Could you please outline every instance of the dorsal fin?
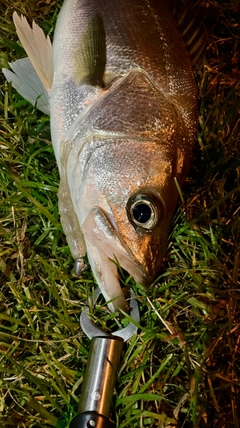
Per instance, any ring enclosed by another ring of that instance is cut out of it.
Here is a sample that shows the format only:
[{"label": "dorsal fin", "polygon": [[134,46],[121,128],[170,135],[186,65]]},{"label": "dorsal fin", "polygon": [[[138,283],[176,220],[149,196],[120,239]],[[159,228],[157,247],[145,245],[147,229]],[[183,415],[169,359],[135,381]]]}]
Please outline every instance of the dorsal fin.
[{"label": "dorsal fin", "polygon": [[42,30],[33,20],[32,29],[23,15],[19,16],[15,11],[13,14],[13,19],[16,29],[19,38],[28,56],[40,79],[45,88],[48,90],[50,89],[52,84],[54,67],[53,66],[53,58],[52,45],[49,36],[46,38]]},{"label": "dorsal fin", "polygon": [[178,0],[171,0],[171,7],[175,21],[176,21],[180,32],[187,47],[193,65],[197,65],[201,60],[203,56],[207,46],[208,42],[208,32],[207,28],[205,24],[206,20],[206,10],[197,5],[193,5],[189,0],[179,2]]},{"label": "dorsal fin", "polygon": [[75,63],[75,71],[74,69],[75,80],[77,84],[88,83],[94,86],[103,86],[103,77],[105,69],[106,61],[106,43],[104,26],[103,21],[100,15],[96,13],[88,24],[86,29],[83,32],[80,42],[79,47],[77,51]]},{"label": "dorsal fin", "polygon": [[9,64],[13,71],[3,68],[2,71],[4,75],[8,82],[12,82],[12,86],[18,91],[20,95],[35,106],[41,111],[46,114],[50,115],[49,99],[47,90],[43,85],[30,60],[28,57],[26,57]]}]

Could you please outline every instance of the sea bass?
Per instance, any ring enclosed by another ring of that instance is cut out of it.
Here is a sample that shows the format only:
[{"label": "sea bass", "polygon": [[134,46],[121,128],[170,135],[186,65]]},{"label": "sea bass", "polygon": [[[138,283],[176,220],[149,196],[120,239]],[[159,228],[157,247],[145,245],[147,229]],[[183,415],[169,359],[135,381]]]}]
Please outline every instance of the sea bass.
[{"label": "sea bass", "polygon": [[154,279],[161,264],[173,214],[177,204],[178,194],[175,180],[182,186],[189,170],[192,149],[195,141],[197,117],[196,88],[189,54],[167,5],[164,0],[65,0],[57,20],[53,45],[36,24],[30,27],[26,19],[14,13],[14,21],[20,40],[29,57],[11,64],[13,72],[3,69],[5,76],[22,95],[44,112],[50,114],[52,142],[60,174],[59,209],[62,224],[73,258],[79,261],[87,254],[95,278],[111,310],[126,309],[126,301],[120,285],[116,260],[138,283],[148,286]]}]

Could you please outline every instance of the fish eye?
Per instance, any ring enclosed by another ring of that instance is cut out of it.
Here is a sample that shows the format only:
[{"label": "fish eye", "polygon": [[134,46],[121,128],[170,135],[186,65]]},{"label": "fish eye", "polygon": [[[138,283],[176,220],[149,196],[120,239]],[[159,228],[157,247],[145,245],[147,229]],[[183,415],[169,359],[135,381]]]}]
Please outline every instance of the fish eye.
[{"label": "fish eye", "polygon": [[159,221],[160,220],[161,202],[151,195],[143,194],[137,194],[129,199],[127,206],[127,211],[128,217],[133,226],[142,228],[149,231],[155,228]]}]

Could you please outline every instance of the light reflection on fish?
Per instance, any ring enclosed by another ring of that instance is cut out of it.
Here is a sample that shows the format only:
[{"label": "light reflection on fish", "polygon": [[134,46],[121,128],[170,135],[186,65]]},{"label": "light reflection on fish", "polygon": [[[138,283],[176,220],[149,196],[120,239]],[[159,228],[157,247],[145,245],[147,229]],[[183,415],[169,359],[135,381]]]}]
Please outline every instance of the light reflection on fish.
[{"label": "light reflection on fish", "polygon": [[[14,14],[14,20],[19,37],[30,59],[19,60],[12,64],[13,73],[5,69],[4,75],[25,98],[35,104],[38,95],[43,94],[37,101],[37,107],[46,113],[50,112],[52,141],[61,177],[59,192],[59,208],[63,227],[74,259],[81,259],[87,251],[89,261],[97,281],[112,311],[118,307],[126,309],[126,302],[119,281],[117,267],[110,259],[117,259],[120,265],[131,274],[136,281],[148,286],[154,279],[160,267],[172,217],[178,200],[178,194],[174,179],[182,186],[189,170],[191,154],[195,139],[197,115],[196,100],[196,87],[189,55],[172,16],[163,0],[65,0],[58,18],[54,37],[53,48],[35,23],[32,30],[24,18]],[[34,83],[29,88],[30,77]]]}]

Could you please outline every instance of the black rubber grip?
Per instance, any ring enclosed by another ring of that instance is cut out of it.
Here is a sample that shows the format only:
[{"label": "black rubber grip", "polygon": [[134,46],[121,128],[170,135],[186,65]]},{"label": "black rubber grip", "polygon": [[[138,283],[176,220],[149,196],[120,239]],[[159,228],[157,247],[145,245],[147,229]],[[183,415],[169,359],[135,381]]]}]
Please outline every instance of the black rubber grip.
[{"label": "black rubber grip", "polygon": [[115,428],[115,423],[110,420],[104,416],[99,414],[95,412],[85,412],[78,415],[71,421],[70,428]]}]

